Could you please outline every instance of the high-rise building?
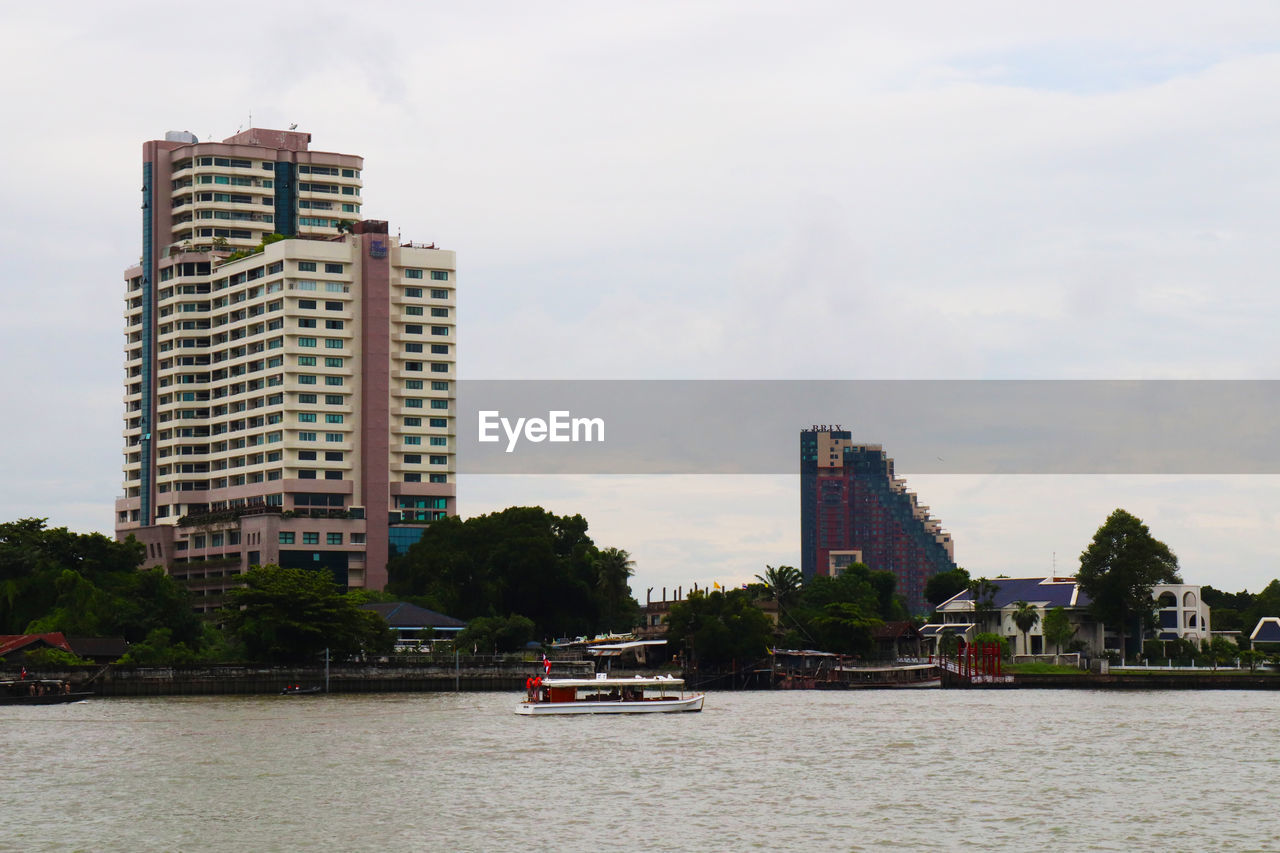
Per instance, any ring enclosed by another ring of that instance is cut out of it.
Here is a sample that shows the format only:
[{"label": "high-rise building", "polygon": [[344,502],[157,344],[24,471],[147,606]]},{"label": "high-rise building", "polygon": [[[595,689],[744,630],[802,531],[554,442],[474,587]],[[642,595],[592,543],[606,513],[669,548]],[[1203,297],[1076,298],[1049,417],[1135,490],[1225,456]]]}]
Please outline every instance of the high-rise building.
[{"label": "high-rise building", "polygon": [[873,570],[889,570],[897,576],[897,589],[913,612],[925,612],[924,586],[932,575],[955,568],[952,538],[894,472],[894,462],[878,444],[854,444],[851,431],[835,426],[817,426],[801,432],[801,489],[802,573],[806,579],[819,575],[836,575],[847,564],[860,561]]},{"label": "high-rise building", "polygon": [[202,143],[186,132],[143,144],[143,247],[139,264],[125,271],[125,349],[124,494],[116,502],[116,535],[135,535],[146,547],[146,566],[160,565],[189,584],[203,610],[212,610],[250,565],[271,563],[329,571],[341,585],[379,589],[385,584],[388,557],[417,539],[427,522],[455,513],[456,266],[454,252],[392,239],[386,223],[361,217],[362,157],[309,150],[308,133],[253,129],[218,143]]}]

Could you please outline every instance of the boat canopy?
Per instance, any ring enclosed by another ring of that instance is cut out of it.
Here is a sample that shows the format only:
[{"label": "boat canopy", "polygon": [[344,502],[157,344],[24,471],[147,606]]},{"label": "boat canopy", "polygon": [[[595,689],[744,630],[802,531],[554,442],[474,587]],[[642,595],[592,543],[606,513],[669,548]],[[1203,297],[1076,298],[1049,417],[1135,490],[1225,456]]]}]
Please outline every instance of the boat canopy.
[{"label": "boat canopy", "polygon": [[591,678],[587,679],[559,678],[548,678],[543,680],[542,686],[549,688],[616,687],[681,687],[684,683],[683,679],[672,676],[635,676],[628,678]]}]

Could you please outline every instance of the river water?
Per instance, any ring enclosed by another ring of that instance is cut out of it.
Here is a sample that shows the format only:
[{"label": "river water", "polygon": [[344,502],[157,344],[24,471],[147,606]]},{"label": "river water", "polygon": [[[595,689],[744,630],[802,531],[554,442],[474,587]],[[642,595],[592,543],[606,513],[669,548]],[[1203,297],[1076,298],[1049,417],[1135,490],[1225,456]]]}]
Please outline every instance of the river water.
[{"label": "river water", "polygon": [[466,851],[621,850],[1268,850],[1280,848],[1280,692],[956,691],[901,691],[711,693],[701,714],[526,719],[512,713],[519,694],[418,694],[102,699],[58,707],[0,707],[0,850],[457,850]]}]

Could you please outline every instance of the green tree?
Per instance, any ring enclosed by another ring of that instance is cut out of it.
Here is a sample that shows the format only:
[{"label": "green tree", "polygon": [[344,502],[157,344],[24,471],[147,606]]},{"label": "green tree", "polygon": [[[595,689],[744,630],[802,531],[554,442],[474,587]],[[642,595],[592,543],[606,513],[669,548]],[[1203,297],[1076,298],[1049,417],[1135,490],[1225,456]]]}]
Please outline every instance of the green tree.
[{"label": "green tree", "polygon": [[628,631],[638,623],[638,610],[630,590],[629,581],[634,573],[634,562],[627,551],[613,547],[600,550],[594,561],[594,569],[596,573],[596,589],[600,606],[600,623],[607,631]]},{"label": "green tree", "polygon": [[952,570],[941,572],[930,577],[926,583],[925,592],[925,600],[935,607],[969,588],[971,579],[969,573],[964,568],[957,568]]},{"label": "green tree", "polygon": [[757,660],[765,656],[773,634],[773,623],[752,601],[747,592],[742,590],[730,590],[725,592],[694,592],[671,606],[668,622],[668,641],[672,648],[683,648],[688,661],[695,667],[719,667],[736,660],[741,663]]},{"label": "green tree", "polygon": [[392,632],[377,613],[361,609],[340,592],[328,572],[267,566],[253,567],[244,577],[247,586],[227,592],[228,605],[222,613],[228,629],[243,647],[249,659],[277,662],[302,662],[314,660],[327,647],[334,658],[343,659],[359,654],[382,654],[390,651],[393,644]]},{"label": "green tree", "polygon": [[1015,624],[1022,633],[1024,654],[1031,654],[1028,640],[1028,632],[1033,629],[1040,620],[1039,610],[1033,605],[1024,600],[1020,600],[1014,603],[1014,610],[1012,617]]},{"label": "green tree", "polygon": [[1249,649],[1238,650],[1238,656],[1241,662],[1249,667],[1250,672],[1256,672],[1257,665],[1267,659],[1267,653],[1259,650]]},{"label": "green tree", "polygon": [[620,571],[629,567],[612,564],[603,580],[597,560],[601,553],[587,534],[587,521],[581,516],[556,516],[539,507],[514,507],[465,520],[454,517],[433,522],[424,532],[421,540],[389,562],[388,592],[463,620],[520,613],[534,621],[536,635],[572,636],[607,631],[609,619],[630,629],[639,610]]},{"label": "green tree", "polygon": [[515,614],[506,617],[478,617],[470,621],[465,629],[459,633],[456,642],[457,648],[464,650],[474,649],[483,653],[512,652],[520,650],[534,638],[535,627],[533,621],[521,615]]},{"label": "green tree", "polygon": [[1131,627],[1137,625],[1139,632],[1144,620],[1150,619],[1155,604],[1151,594],[1153,586],[1159,583],[1179,583],[1177,558],[1166,544],[1154,538],[1141,520],[1122,509],[1116,509],[1096,532],[1091,543],[1081,555],[1077,581],[1081,590],[1091,598],[1090,610],[1098,620],[1119,632],[1122,652],[1126,647],[1126,638]]},{"label": "green tree", "polygon": [[969,589],[972,596],[974,620],[978,630],[984,629],[988,620],[994,612],[995,608],[994,603],[998,585],[982,577],[969,581]]},{"label": "green tree", "polygon": [[1072,626],[1065,608],[1059,606],[1049,609],[1044,616],[1043,627],[1043,632],[1046,642],[1054,645],[1056,654],[1061,655],[1062,647],[1070,642],[1078,629]]},{"label": "green tree", "polygon": [[1208,659],[1215,672],[1218,666],[1226,664],[1234,660],[1240,653],[1240,648],[1234,643],[1222,636],[1216,636],[1202,644],[1203,653]]},{"label": "green tree", "polygon": [[792,566],[782,565],[777,567],[766,566],[764,573],[755,575],[756,579],[765,586],[768,595],[781,606],[785,606],[791,603],[801,591],[803,584],[803,576],[800,570]]}]

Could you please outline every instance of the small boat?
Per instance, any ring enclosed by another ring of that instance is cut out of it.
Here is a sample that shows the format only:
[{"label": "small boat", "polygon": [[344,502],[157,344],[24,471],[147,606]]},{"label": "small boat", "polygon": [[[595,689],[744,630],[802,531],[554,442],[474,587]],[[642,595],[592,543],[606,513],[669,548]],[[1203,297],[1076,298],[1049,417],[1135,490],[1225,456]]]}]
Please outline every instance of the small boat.
[{"label": "small boat", "polygon": [[93,697],[93,693],[89,691],[73,691],[70,682],[53,679],[14,679],[0,681],[0,705],[40,705],[57,704],[81,701]]},{"label": "small boat", "polygon": [[321,693],[322,689],[319,685],[315,685],[304,687],[300,685],[288,685],[281,690],[282,695],[308,695]]},{"label": "small boat", "polygon": [[518,705],[515,712],[521,715],[536,716],[549,715],[694,712],[702,711],[705,693],[684,693],[684,680],[671,676],[636,676],[629,678],[609,678],[599,674],[595,679],[551,678],[543,680],[534,694]]}]

